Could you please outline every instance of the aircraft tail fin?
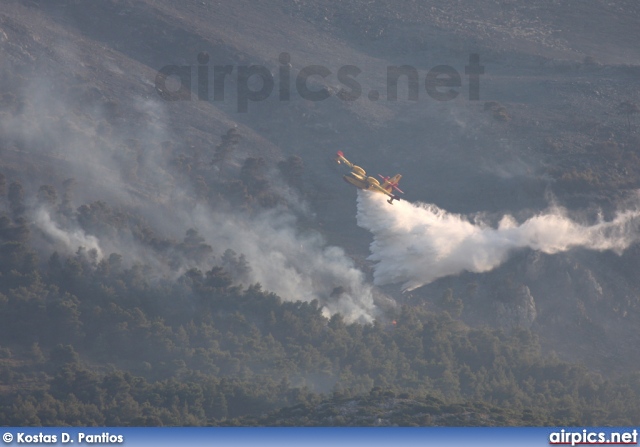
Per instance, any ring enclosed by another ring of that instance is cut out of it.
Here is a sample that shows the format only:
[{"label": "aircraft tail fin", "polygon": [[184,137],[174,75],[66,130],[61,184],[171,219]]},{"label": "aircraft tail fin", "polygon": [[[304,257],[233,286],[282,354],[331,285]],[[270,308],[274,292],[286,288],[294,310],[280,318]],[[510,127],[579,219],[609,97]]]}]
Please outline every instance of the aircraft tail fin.
[{"label": "aircraft tail fin", "polygon": [[390,178],[386,177],[382,177],[384,178],[384,182],[382,186],[383,188],[389,192],[392,192],[394,189],[402,193],[404,192],[398,187],[398,184],[403,175],[399,174],[396,174],[396,175]]}]

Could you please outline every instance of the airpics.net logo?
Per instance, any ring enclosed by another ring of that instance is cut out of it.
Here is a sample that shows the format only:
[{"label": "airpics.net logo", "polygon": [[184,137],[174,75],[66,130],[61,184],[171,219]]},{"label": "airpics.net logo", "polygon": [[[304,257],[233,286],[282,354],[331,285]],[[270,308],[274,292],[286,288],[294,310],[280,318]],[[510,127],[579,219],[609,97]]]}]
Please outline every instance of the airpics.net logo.
[{"label": "airpics.net logo", "polygon": [[552,432],[549,436],[549,445],[569,445],[573,446],[580,445],[638,445],[638,433],[636,429],[628,431],[618,432],[606,432],[583,429],[582,431],[567,431],[563,429],[557,432]]},{"label": "airpics.net logo", "polygon": [[[211,61],[208,53],[202,52],[197,55],[197,65],[166,65],[159,70],[155,78],[155,88],[161,98],[167,101],[192,101],[192,85],[195,77],[198,100],[220,102],[225,101],[225,93],[232,93],[229,84],[235,84],[235,96],[238,113],[248,112],[250,102],[259,102],[269,99],[278,85],[277,93],[279,101],[287,101],[291,99],[294,84],[296,93],[303,99],[314,102],[323,101],[333,96],[345,101],[355,101],[361,98],[364,88],[357,78],[363,71],[355,65],[342,65],[335,72],[323,65],[307,65],[296,72],[292,67],[290,53],[282,52],[278,58],[278,72],[276,76],[264,65],[219,65]],[[410,65],[390,65],[386,67],[386,89],[384,97],[387,101],[397,101],[399,86],[405,91],[407,100],[418,101],[422,91],[421,80],[426,95],[433,100],[441,102],[451,101],[459,96],[466,84],[469,101],[475,101],[480,99],[480,75],[484,74],[484,66],[480,65],[479,54],[471,53],[462,76],[454,67],[447,65],[436,65],[422,76],[416,68]],[[368,101],[377,101],[384,98],[378,89],[370,89],[367,94]],[[337,78],[338,85],[333,82],[332,76]],[[336,85],[335,89],[325,84]]]}]

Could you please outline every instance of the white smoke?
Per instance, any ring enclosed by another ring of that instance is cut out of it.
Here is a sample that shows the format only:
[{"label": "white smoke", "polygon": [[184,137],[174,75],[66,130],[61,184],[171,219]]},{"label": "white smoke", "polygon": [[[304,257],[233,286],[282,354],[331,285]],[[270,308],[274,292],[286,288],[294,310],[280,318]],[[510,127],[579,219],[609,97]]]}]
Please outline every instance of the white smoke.
[{"label": "white smoke", "polygon": [[81,247],[89,251],[94,249],[97,256],[97,260],[102,260],[103,254],[98,239],[91,235],[86,235],[81,229],[71,230],[67,230],[63,229],[51,219],[49,212],[42,207],[34,212],[34,225],[38,228],[52,241],[55,248],[59,251],[70,254],[76,253]]},{"label": "white smoke", "polygon": [[266,211],[253,218],[213,212],[201,206],[193,215],[195,224],[208,240],[215,241],[221,247],[228,248],[245,255],[250,267],[247,280],[252,283],[259,282],[265,290],[273,292],[286,301],[310,301],[317,299],[328,317],[339,312],[349,321],[372,322],[377,312],[371,285],[366,284],[364,275],[346,255],[341,248],[327,245],[322,237],[316,232],[302,233],[296,229],[296,218],[291,213],[281,210]]},{"label": "white smoke", "polygon": [[[74,254],[82,247],[88,251],[95,249],[99,260],[113,252],[122,254],[126,263],[136,262],[149,266],[153,276],[173,278],[192,267],[211,269],[228,248],[245,257],[250,269],[243,278],[234,278],[246,286],[259,281],[265,290],[276,293],[285,301],[305,301],[318,300],[326,317],[340,312],[347,321],[371,322],[377,314],[373,288],[341,248],[328,246],[318,233],[300,231],[293,212],[281,209],[252,217],[239,211],[220,212],[195,201],[192,187],[172,165],[173,152],[162,149],[165,142],[178,142],[183,136],[173,134],[168,106],[157,98],[144,100],[135,95],[114,94],[102,88],[74,89],[68,94],[52,86],[48,79],[33,77],[21,94],[25,105],[20,113],[4,116],[0,123],[0,129],[7,140],[38,162],[48,163],[47,170],[53,174],[46,181],[53,184],[72,176],[79,186],[74,192],[73,206],[101,199],[114,209],[121,207],[152,222],[158,237],[173,240],[182,237],[189,228],[195,228],[216,253],[216,258],[195,261],[182,259],[177,269],[151,248],[140,243],[128,228],[118,228],[118,232],[85,234],[73,219],[61,224],[44,208],[33,211],[33,222],[45,237],[43,250]],[[306,202],[274,180],[273,187],[287,202],[290,210],[300,213],[308,212]],[[85,62],[71,48],[62,55],[70,67],[84,66]],[[213,148],[200,145],[203,158],[209,156]],[[35,189],[40,185],[39,180],[23,179]],[[194,146],[201,140],[193,134]],[[185,109],[197,116],[197,111]]]},{"label": "white smoke", "polygon": [[429,283],[439,278],[467,271],[480,273],[492,270],[505,261],[513,250],[526,247],[549,254],[561,252],[577,247],[600,251],[612,250],[619,254],[639,239],[640,210],[619,212],[611,222],[600,221],[592,225],[582,225],[568,218],[563,208],[555,207],[520,224],[511,216],[504,216],[496,228],[480,222],[472,222],[460,215],[449,213],[434,205],[401,201],[389,206],[382,195],[359,192],[357,220],[358,225],[370,231],[374,238],[369,259],[376,262],[374,269],[374,285],[401,283],[403,289],[409,291]]}]

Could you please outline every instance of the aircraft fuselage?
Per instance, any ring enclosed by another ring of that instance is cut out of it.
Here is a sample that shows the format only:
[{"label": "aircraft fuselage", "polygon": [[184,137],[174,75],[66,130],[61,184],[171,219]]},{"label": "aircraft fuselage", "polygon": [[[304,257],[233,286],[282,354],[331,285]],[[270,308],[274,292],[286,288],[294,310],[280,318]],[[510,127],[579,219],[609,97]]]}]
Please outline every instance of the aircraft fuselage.
[{"label": "aircraft fuselage", "polygon": [[341,151],[338,151],[335,161],[339,164],[343,163],[351,169],[350,173],[343,175],[343,179],[348,183],[360,189],[366,190],[383,194],[389,196],[388,203],[393,204],[393,200],[400,200],[400,197],[393,193],[394,188],[401,192],[397,185],[402,176],[398,174],[391,178],[380,175],[385,182],[381,185],[380,183],[376,178],[366,175],[366,171],[359,166],[355,165],[346,159]]},{"label": "aircraft fuselage", "polygon": [[354,172],[348,173],[350,174],[343,175],[343,179],[348,183],[360,189],[372,191],[376,192],[380,192],[380,185],[376,178],[370,177],[366,177]]}]

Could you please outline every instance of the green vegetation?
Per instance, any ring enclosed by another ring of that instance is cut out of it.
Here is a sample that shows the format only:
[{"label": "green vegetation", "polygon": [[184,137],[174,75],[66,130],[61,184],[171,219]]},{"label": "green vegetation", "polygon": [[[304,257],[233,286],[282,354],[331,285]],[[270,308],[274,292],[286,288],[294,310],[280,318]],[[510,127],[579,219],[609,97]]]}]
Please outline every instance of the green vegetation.
[{"label": "green vegetation", "polygon": [[[536,337],[526,329],[507,332],[487,328],[471,329],[450,315],[459,315],[462,305],[449,293],[440,298],[445,312],[402,306],[371,325],[347,324],[339,314],[326,318],[317,302],[285,302],[256,284],[245,287],[233,285],[229,271],[251,269],[243,256],[229,250],[223,254],[221,266],[208,271],[190,268],[174,280],[153,278],[145,264],[131,263],[115,252],[98,259],[96,251],[81,249],[72,257],[53,253],[45,262],[30,248],[34,236],[23,215],[25,197],[20,183],[10,182],[5,212],[0,219],[0,424],[7,425],[292,425],[400,425],[633,424],[640,416],[640,374],[613,381],[556,358],[542,356]],[[158,255],[199,261],[213,250],[195,230],[189,230],[183,241],[160,240],[139,218],[97,201],[72,210],[73,217],[88,234],[113,232],[129,227],[139,240],[157,248]],[[264,162],[255,158],[244,163],[240,181],[259,182]],[[40,201],[51,206],[58,196],[53,188],[44,186],[37,191]],[[59,216],[70,214],[68,197],[58,209]]]},{"label": "green vegetation", "polygon": [[506,108],[498,102],[494,101],[489,101],[484,103],[484,111],[490,111],[493,119],[499,122],[508,122],[511,118],[508,113]]},{"label": "green vegetation", "polygon": [[[290,198],[299,194],[311,212],[300,218],[296,231],[317,230],[335,240],[350,241],[353,205],[332,192],[340,177],[323,165],[326,153],[346,147],[363,155],[371,169],[399,170],[407,179],[408,200],[426,200],[453,206],[458,213],[517,213],[544,208],[545,191],[558,198],[558,204],[603,206],[605,218],[618,207],[617,199],[640,186],[640,139],[637,128],[639,67],[619,58],[634,59],[636,24],[624,6],[602,15],[603,4],[583,5],[578,16],[572,2],[437,2],[362,2],[285,1],[254,9],[233,2],[31,1],[4,2],[0,23],[2,54],[0,172],[0,425],[636,425],[640,419],[640,371],[633,374],[635,349],[610,352],[610,346],[633,346],[639,305],[636,245],[625,252],[590,270],[579,256],[558,262],[558,276],[567,277],[535,295],[537,303],[558,299],[539,320],[554,321],[531,330],[470,327],[459,319],[495,303],[532,294],[505,270],[496,287],[452,282],[433,295],[422,289],[419,301],[385,311],[372,325],[350,324],[339,315],[327,318],[318,302],[288,302],[248,280],[252,267],[245,254],[231,251],[224,240],[208,240],[187,223],[179,237],[162,234],[144,219],[162,221],[165,209],[230,211],[259,219],[265,208],[298,207]],[[363,70],[388,66],[424,68],[442,63],[453,64],[462,75],[470,53],[480,52],[483,67],[480,104],[467,93],[471,78],[464,75],[458,101],[426,102],[423,87],[418,108],[403,95],[396,104],[340,92],[336,69],[344,63],[361,61]],[[251,102],[250,114],[231,114],[239,66],[265,65],[279,82],[268,101]],[[33,223],[35,209],[45,209],[64,230],[106,241],[101,252],[88,246],[73,253],[48,250],[55,238]],[[193,67],[191,100],[163,103],[154,80],[160,66],[174,64]],[[318,103],[296,96],[293,81],[311,55],[331,69],[333,75],[308,86],[325,90],[337,98]],[[223,104],[210,86],[211,102],[200,101],[200,51],[210,52],[209,78],[217,66],[234,67]],[[557,346],[618,375],[607,376],[542,352],[540,344]],[[534,260],[517,265],[516,278],[538,268]],[[290,64],[264,48],[286,49]],[[132,250],[109,247],[111,240],[130,242]],[[292,90],[283,96],[284,72]],[[76,196],[108,198],[85,203]],[[336,283],[335,298],[349,291]]]}]

